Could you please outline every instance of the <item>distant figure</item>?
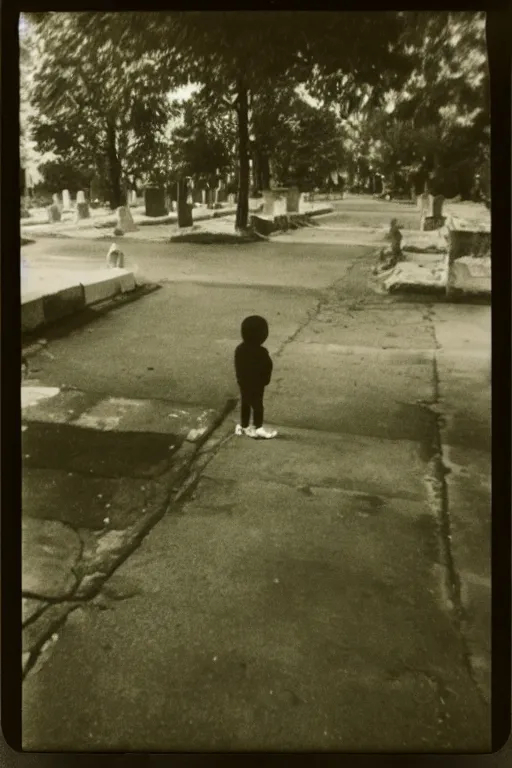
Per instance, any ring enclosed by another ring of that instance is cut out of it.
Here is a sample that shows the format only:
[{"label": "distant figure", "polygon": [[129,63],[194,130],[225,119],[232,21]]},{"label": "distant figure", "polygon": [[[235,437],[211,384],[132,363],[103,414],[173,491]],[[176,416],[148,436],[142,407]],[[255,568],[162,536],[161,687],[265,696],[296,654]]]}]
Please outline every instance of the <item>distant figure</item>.
[{"label": "distant figure", "polygon": [[113,243],[110,248],[107,254],[106,261],[107,268],[124,268],[124,255],[122,251],[117,247],[116,243]]},{"label": "distant figure", "polygon": [[[236,377],[241,396],[241,423],[236,426],[235,434],[258,438],[271,439],[278,433],[274,430],[268,430],[263,427],[264,410],[263,405],[264,388],[270,383],[273,368],[273,364],[267,349],[261,345],[267,340],[269,331],[267,321],[262,317],[254,315],[244,319],[241,326],[242,343],[237,346],[234,357]],[[250,426],[251,409],[253,417],[253,425]]]}]

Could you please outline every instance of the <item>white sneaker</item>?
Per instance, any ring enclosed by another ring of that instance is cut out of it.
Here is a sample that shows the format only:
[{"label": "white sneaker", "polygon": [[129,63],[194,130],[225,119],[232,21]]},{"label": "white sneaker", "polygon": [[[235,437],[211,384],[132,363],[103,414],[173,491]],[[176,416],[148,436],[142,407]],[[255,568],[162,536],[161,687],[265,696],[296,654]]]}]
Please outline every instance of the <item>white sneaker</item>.
[{"label": "white sneaker", "polygon": [[276,430],[265,429],[263,426],[259,428],[254,430],[254,434],[249,436],[262,439],[270,439],[274,438],[278,434]]},{"label": "white sneaker", "polygon": [[239,424],[237,424],[235,430],[235,435],[240,436],[244,435],[252,437],[254,436],[254,427],[250,426],[246,427],[248,428],[244,428]]}]

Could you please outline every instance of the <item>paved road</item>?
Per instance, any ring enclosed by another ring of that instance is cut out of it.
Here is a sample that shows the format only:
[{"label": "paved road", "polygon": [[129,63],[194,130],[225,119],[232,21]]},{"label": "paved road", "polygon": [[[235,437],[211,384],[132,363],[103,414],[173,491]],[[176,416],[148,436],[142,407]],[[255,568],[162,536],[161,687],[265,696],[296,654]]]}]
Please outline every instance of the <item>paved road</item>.
[{"label": "paved road", "polygon": [[[306,253],[300,243],[221,247],[126,245],[126,252],[147,275],[164,283],[157,292],[49,345],[52,358],[41,354],[31,362],[34,382],[129,398],[161,398],[215,409],[236,393],[230,361],[244,314],[263,313],[270,322],[269,348],[276,370],[265,401],[269,421],[281,434],[272,443],[231,438],[214,456],[191,495],[169,512],[109,580],[105,592],[72,613],[51,648],[29,674],[24,685],[24,739],[27,749],[186,749],[485,750],[489,743],[489,611],[490,315],[489,308],[409,303],[375,295],[369,288],[369,249],[319,245]],[[104,248],[72,242],[81,258],[100,259]],[[49,260],[70,251],[71,241],[58,245]]]}]

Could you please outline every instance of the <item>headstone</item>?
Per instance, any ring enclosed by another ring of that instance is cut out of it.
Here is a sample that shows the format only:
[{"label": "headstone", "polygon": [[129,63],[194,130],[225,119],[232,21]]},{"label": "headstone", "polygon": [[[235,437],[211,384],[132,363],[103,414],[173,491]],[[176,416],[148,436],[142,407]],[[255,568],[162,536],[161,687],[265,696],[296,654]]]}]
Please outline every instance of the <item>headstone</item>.
[{"label": "headstone", "polygon": [[52,199],[53,205],[57,205],[60,209],[60,199],[58,193],[54,193],[52,196]]},{"label": "headstone", "polygon": [[165,205],[165,193],[162,188],[154,186],[149,186],[144,189],[145,209],[146,216],[153,217],[165,216],[167,212]]},{"label": "headstone", "polygon": [[427,212],[429,204],[429,199],[430,197],[428,193],[423,193],[422,195],[418,196],[418,210],[423,214],[427,215],[426,211]]},{"label": "headstone", "polygon": [[116,243],[113,243],[110,248],[107,254],[106,261],[107,268],[124,268],[124,256],[123,252],[119,249]]},{"label": "headstone", "polygon": [[266,216],[274,217],[274,212],[276,200],[276,197],[272,189],[265,189],[262,191],[263,199],[263,215]]},{"label": "headstone", "polygon": [[189,192],[189,193],[187,196],[187,204],[189,205],[193,205],[193,196],[191,192]]},{"label": "headstone", "polygon": [[262,190],[263,202],[263,215],[273,218],[274,214],[275,200],[275,196],[272,190]]},{"label": "headstone", "polygon": [[81,190],[77,192],[76,200],[77,204],[80,203],[85,203],[86,201],[85,195],[84,191]]},{"label": "headstone", "polygon": [[47,207],[48,218],[50,223],[60,222],[61,218],[61,213],[60,206],[54,203]]},{"label": "headstone", "polygon": [[274,217],[278,217],[285,216],[287,212],[287,198],[285,194],[281,192],[277,192],[274,207]]},{"label": "headstone", "polygon": [[71,198],[69,190],[66,189],[62,191],[63,209],[67,211],[71,209]]},{"label": "headstone", "polygon": [[434,218],[438,218],[442,217],[443,213],[444,195],[438,195],[433,198],[432,207],[432,215]]},{"label": "headstone", "polygon": [[228,196],[228,202],[230,205],[234,205],[235,203],[235,195],[232,193],[231,192]]},{"label": "headstone", "polygon": [[130,210],[128,206],[121,206],[116,209],[117,222],[116,220],[116,228],[123,231],[124,233],[128,232],[137,231],[138,229],[133,220]]},{"label": "headstone", "polygon": [[[286,201],[286,213],[297,213],[299,210],[299,203],[300,193],[298,187],[290,187],[287,192]],[[337,179],[337,173],[336,176]]]},{"label": "headstone", "polygon": [[134,206],[138,205],[137,204],[137,191],[132,189],[130,192],[129,197],[129,205]]},{"label": "headstone", "polygon": [[76,214],[75,219],[76,221],[84,219],[90,218],[90,214],[89,205],[86,201],[79,201],[78,198],[78,194],[77,192]]},{"label": "headstone", "polygon": [[206,191],[207,190],[203,189],[201,191],[202,204],[205,205],[206,205],[207,200],[206,199],[207,196]]}]

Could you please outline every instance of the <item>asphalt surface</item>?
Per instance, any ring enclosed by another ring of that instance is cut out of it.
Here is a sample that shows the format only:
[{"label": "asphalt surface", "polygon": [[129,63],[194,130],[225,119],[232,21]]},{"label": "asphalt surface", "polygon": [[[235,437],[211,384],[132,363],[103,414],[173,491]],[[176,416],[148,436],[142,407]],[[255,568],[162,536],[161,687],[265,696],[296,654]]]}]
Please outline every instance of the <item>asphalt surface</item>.
[{"label": "asphalt surface", "polygon": [[[271,327],[267,346],[274,360],[274,376],[265,398],[266,422],[280,430],[278,439],[266,442],[232,438],[215,456],[190,497],[166,515],[110,579],[102,606],[92,600],[73,612],[24,682],[24,744],[27,749],[250,750],[459,751],[485,750],[489,747],[490,465],[490,308],[398,301],[374,294],[368,280],[372,263],[370,248],[281,242],[229,247],[127,243],[126,256],[146,278],[162,282],[162,289],[48,345],[51,357],[41,353],[30,360],[32,380],[47,386],[68,386],[116,397],[160,398],[217,409],[236,393],[231,359],[244,315],[265,314]],[[42,240],[24,250],[40,263],[100,264],[106,244]],[[328,218],[337,226],[341,213]]]}]

